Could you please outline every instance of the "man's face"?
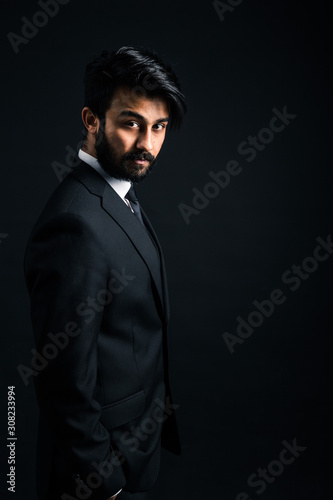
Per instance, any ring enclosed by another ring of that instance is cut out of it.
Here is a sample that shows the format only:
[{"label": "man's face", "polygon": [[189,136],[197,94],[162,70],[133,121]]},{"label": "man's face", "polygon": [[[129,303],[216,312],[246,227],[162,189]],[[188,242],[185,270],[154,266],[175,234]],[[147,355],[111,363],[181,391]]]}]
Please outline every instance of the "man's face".
[{"label": "man's face", "polygon": [[95,139],[95,149],[97,158],[102,167],[111,175],[117,178],[138,182],[145,178],[153,165],[164,141],[169,114],[167,103],[162,98],[139,97],[129,89],[122,87],[115,91],[111,104],[105,115],[105,122],[101,123]]}]

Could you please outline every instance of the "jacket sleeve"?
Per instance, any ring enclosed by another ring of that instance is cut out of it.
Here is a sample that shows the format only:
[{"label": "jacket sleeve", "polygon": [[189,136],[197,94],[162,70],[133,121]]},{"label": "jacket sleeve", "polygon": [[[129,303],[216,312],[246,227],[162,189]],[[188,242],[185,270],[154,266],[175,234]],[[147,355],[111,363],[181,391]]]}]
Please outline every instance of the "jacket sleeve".
[{"label": "jacket sleeve", "polygon": [[[107,290],[108,272],[105,256],[93,231],[77,214],[64,213],[41,225],[33,234],[27,247],[25,262],[25,275],[31,299],[31,317],[36,346],[35,363],[38,373],[34,378],[37,397],[41,412],[48,426],[55,448],[54,465],[57,482],[64,491],[80,491],[81,498],[105,500],[124,487],[126,481],[119,459],[110,442],[109,433],[100,422],[101,406],[94,398],[99,368],[97,342],[103,315],[103,308],[96,300],[102,290]],[[81,305],[90,304],[89,315],[82,313],[88,308]]]}]

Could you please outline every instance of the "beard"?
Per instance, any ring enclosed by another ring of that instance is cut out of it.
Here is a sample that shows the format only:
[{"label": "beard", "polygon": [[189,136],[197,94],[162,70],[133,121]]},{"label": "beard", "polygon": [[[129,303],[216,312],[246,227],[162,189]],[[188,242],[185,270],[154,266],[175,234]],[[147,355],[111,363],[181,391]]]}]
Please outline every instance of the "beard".
[{"label": "beard", "polygon": [[[151,171],[154,164],[156,164],[156,158],[151,154],[147,152],[127,153],[120,157],[117,154],[116,150],[108,140],[104,132],[103,127],[100,127],[95,140],[95,149],[98,161],[105,171],[112,176],[118,179],[130,181],[133,183],[138,183],[145,179]],[[132,162],[135,160],[146,160],[150,162],[143,172],[140,172],[140,166]]]}]

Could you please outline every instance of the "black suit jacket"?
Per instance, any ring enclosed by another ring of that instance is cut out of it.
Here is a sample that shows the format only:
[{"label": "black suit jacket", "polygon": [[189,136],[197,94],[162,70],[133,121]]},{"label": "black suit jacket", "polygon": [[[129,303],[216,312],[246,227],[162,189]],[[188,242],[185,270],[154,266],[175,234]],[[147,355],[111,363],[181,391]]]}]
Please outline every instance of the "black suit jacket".
[{"label": "black suit jacket", "polygon": [[40,413],[39,437],[37,455],[37,481],[40,499],[59,498],[65,492],[71,497],[105,500],[122,488],[133,492],[149,490],[158,474],[161,436],[163,445],[176,453],[180,452],[178,436],[168,382],[166,334],[169,312],[165,267],[159,242],[146,216],[142,211],[146,229],[99,173],[83,162],[56,189],[34,227],[26,250],[25,265],[26,280],[31,299],[31,314],[37,354],[34,365],[38,372],[34,378]]}]

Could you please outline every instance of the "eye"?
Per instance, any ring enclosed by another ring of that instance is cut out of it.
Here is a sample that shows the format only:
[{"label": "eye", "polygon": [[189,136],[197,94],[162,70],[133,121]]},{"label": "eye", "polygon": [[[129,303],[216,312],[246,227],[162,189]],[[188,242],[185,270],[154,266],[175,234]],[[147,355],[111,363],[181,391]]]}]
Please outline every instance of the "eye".
[{"label": "eye", "polygon": [[157,125],[156,123],[154,127],[158,130],[162,130],[166,128],[166,124],[162,123],[158,123]]},{"label": "eye", "polygon": [[126,122],[126,126],[127,124],[130,128],[134,128],[139,127],[138,123],[134,121],[128,121],[130,122]]}]

